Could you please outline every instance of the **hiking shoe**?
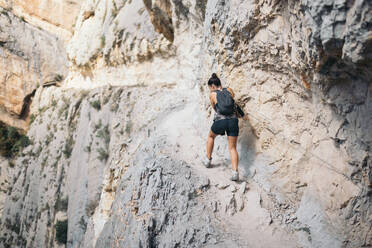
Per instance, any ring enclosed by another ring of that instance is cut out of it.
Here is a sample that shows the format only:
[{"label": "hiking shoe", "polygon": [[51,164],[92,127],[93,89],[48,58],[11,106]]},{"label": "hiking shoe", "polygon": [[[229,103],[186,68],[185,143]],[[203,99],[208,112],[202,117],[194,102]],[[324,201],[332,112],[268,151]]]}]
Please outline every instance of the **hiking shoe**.
[{"label": "hiking shoe", "polygon": [[232,181],[238,181],[239,179],[239,175],[238,171],[236,171],[232,170],[231,182]]},{"label": "hiking shoe", "polygon": [[212,157],[211,159],[208,159],[206,156],[202,162],[203,164],[206,168],[210,168],[211,164]]}]

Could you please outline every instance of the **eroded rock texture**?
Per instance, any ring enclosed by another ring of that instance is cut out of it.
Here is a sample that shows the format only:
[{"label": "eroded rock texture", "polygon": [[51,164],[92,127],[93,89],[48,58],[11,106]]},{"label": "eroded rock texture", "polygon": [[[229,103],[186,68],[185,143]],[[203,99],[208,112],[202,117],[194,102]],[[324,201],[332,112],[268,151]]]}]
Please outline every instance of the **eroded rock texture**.
[{"label": "eroded rock texture", "polygon": [[1,26],[0,33],[0,54],[1,58],[0,67],[0,75],[1,81],[0,90],[1,120],[11,125],[24,129],[28,126],[22,120],[18,120],[27,117],[27,111],[31,96],[38,86],[49,83],[61,81],[67,75],[67,65],[66,54],[62,42],[55,36],[45,31],[39,29],[27,23],[21,18],[16,16],[11,12],[1,8],[0,19]]},{"label": "eroded rock texture", "polygon": [[[37,92],[34,100],[41,108],[28,133],[35,146],[25,149],[14,163],[24,165],[15,169],[12,185],[3,213],[1,242],[4,247],[57,247],[55,226],[58,221],[68,220],[68,233],[67,246],[72,247],[134,247],[179,246],[198,247],[209,244],[229,245],[238,246],[237,236],[231,233],[225,234],[222,228],[213,217],[208,201],[201,199],[210,186],[208,177],[195,174],[185,161],[173,156],[174,151],[167,136],[155,132],[162,122],[161,116],[165,115],[175,106],[182,106],[185,101],[185,97],[170,89],[112,88],[83,93],[75,90],[61,91],[52,87]],[[173,100],[174,105],[167,107],[167,100]],[[152,102],[154,96],[164,101]]]},{"label": "eroded rock texture", "polygon": [[[210,67],[220,72],[227,84],[238,91],[240,100],[251,115],[251,123],[256,132],[260,148],[272,157],[272,164],[276,166],[275,173],[271,179],[274,188],[281,184],[279,192],[286,194],[294,202],[308,201],[309,197],[323,206],[325,211],[318,214],[330,216],[330,221],[314,223],[310,216],[313,208],[309,207],[308,217],[301,209],[305,205],[299,204],[298,217],[304,224],[312,226],[327,226],[347,239],[339,238],[328,244],[323,239],[324,232],[320,233],[310,227],[314,246],[337,246],[344,245],[357,246],[362,243],[370,243],[371,233],[368,227],[371,217],[371,158],[370,154],[371,138],[371,87],[371,40],[370,35],[371,5],[370,1],[267,1],[258,2],[220,1],[209,1],[205,24],[205,58],[208,62],[204,70],[204,79],[210,75]],[[340,212],[346,227],[337,228]],[[303,184],[308,185],[298,191],[297,186]],[[353,243],[349,239],[358,241]]]},{"label": "eroded rock texture", "polygon": [[[293,1],[262,0],[257,1],[219,0],[200,1],[158,0],[131,1],[87,0],[82,5],[67,51],[70,67],[62,88],[52,87],[37,90],[31,110],[35,117],[28,133],[34,143],[14,160],[15,167],[11,174],[1,224],[1,241],[4,247],[57,247],[55,226],[59,221],[68,220],[67,247],[361,247],[372,246],[371,150],[372,132],[371,40],[372,2],[365,0],[345,1]],[[240,122],[239,144],[241,183],[235,184],[228,181],[230,163],[226,140],[218,137],[213,157],[214,168],[201,168],[200,159],[204,157],[205,139],[212,119],[206,83],[212,72],[217,72],[223,84],[235,90],[237,101],[249,115],[249,122]]]},{"label": "eroded rock texture", "polygon": [[65,41],[68,41],[71,37],[76,19],[80,9],[80,6],[83,2],[83,0],[29,0],[25,1],[21,0],[1,0],[0,5],[1,7],[10,11],[14,14],[32,25],[42,29],[51,33]]}]

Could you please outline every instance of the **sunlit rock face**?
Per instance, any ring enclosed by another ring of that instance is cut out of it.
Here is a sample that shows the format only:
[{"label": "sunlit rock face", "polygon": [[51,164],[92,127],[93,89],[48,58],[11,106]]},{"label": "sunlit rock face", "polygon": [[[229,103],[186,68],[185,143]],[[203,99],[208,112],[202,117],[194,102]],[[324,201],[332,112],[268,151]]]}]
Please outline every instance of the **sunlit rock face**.
[{"label": "sunlit rock face", "polygon": [[64,0],[29,0],[25,1],[21,0],[1,0],[0,5],[1,7],[10,11],[14,14],[32,25],[42,29],[51,33],[67,42],[71,37],[79,10],[81,5],[84,1],[82,0],[72,0],[68,1]]},{"label": "sunlit rock face", "polygon": [[72,36],[73,30],[82,1],[32,1],[2,0],[0,3],[1,12],[0,17],[1,26],[0,35],[0,45],[1,55],[0,72],[1,83],[0,98],[0,119],[7,124],[18,127],[22,129],[27,129],[27,124],[25,120],[27,119],[29,106],[33,94],[38,86],[55,83],[64,79],[67,74],[67,58],[65,50],[65,45]]},{"label": "sunlit rock face", "polygon": [[[202,31],[205,9],[205,1],[118,1],[95,1],[91,0],[84,3],[77,21],[74,34],[67,49],[69,58],[72,63],[70,86],[77,85],[82,85],[81,81],[87,81],[91,84],[104,85],[108,84],[115,85],[142,84],[146,85],[167,84],[176,84],[188,87],[195,85],[197,72],[195,68],[199,57],[202,37]],[[85,78],[79,78],[80,72]]]},{"label": "sunlit rock face", "polygon": [[[73,12],[78,13],[72,36],[64,49],[56,33],[39,30],[4,10],[1,16],[0,45],[4,78],[3,92],[12,92],[13,96],[0,92],[1,104],[6,111],[21,116],[25,97],[35,90],[36,86],[58,81],[59,86],[37,87],[30,111],[34,116],[28,135],[34,141],[14,161],[15,167],[6,171],[8,190],[2,214],[0,241],[7,247],[58,247],[55,224],[68,220],[66,247],[346,247],[368,247],[372,245],[371,184],[372,101],[371,70],[372,44],[371,39],[372,3],[366,0],[346,1],[300,1],[148,0],[139,1],[105,0],[86,0],[65,19],[53,19],[52,24],[70,30]],[[210,169],[202,168],[200,161],[205,155],[205,139],[210,127],[213,111],[209,105],[207,82],[212,72],[216,72],[224,85],[232,88],[236,94],[236,100],[248,115],[249,122],[240,121],[239,154],[240,185],[228,181],[230,163],[226,138],[217,137],[213,156],[214,166]],[[36,1],[29,13],[44,13],[43,5]],[[72,2],[48,2],[52,6],[73,6]],[[33,39],[19,39],[21,33]]]},{"label": "sunlit rock face", "polygon": [[49,83],[61,81],[67,75],[67,62],[63,43],[58,37],[27,23],[21,18],[16,16],[10,11],[5,9],[1,9],[0,18],[1,27],[0,34],[0,54],[1,58],[0,65],[0,76],[1,80],[0,91],[1,119],[10,124],[14,123],[19,127],[25,129],[26,123],[16,120],[19,118],[24,119],[29,102],[31,96],[38,86]]},{"label": "sunlit rock face", "polygon": [[[206,80],[212,71],[218,71],[225,83],[237,91],[239,101],[251,115],[250,122],[256,132],[258,150],[269,156],[275,172],[270,177],[272,190],[285,194],[295,207],[298,220],[304,224],[309,225],[312,238],[312,244],[316,247],[337,246],[358,246],[359,242],[370,242],[371,233],[367,227],[371,219],[371,181],[372,177],[370,149],[372,140],[371,131],[371,84],[371,30],[369,26],[372,21],[371,9],[372,4],[368,1],[208,1],[204,25],[203,60],[202,79]],[[332,231],[318,232],[315,227],[326,227]],[[314,209],[318,209],[315,219],[312,219]],[[324,215],[331,219],[324,222]]]}]

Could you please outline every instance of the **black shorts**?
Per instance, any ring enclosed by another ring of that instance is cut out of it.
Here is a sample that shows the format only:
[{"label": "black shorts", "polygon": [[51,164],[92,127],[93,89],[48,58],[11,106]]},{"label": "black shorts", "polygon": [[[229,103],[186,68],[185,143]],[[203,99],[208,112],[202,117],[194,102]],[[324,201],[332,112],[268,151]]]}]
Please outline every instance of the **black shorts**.
[{"label": "black shorts", "polygon": [[238,136],[239,132],[238,120],[237,118],[233,118],[231,119],[225,119],[214,121],[214,122],[211,128],[212,132],[219,135],[225,135],[225,131],[227,134],[227,136]]}]

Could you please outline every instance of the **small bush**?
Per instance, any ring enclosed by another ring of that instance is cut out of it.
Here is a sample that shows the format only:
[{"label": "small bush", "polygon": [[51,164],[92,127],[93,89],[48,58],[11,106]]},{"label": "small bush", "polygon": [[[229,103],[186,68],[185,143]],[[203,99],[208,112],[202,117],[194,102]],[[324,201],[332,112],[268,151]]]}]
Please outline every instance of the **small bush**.
[{"label": "small bush", "polygon": [[101,109],[101,105],[99,100],[95,100],[97,101],[90,102],[90,105],[98,111]]},{"label": "small bush", "polygon": [[49,108],[46,106],[43,107],[38,109],[40,114],[41,114],[47,110]]},{"label": "small bush", "polygon": [[22,134],[18,140],[17,140],[12,148],[12,153],[15,154],[22,150],[25,146],[26,147],[31,144],[31,142],[27,136],[23,135]]},{"label": "small bush", "polygon": [[110,108],[111,111],[116,112],[118,110],[120,101],[120,98],[123,91],[123,89],[121,89],[117,91],[113,94],[112,101]]},{"label": "small bush", "polygon": [[74,142],[73,137],[69,137],[65,144],[65,146],[63,152],[66,158],[69,158],[71,155],[73,148]]},{"label": "small bush", "polygon": [[94,125],[94,132],[95,132],[102,127],[102,123],[100,119],[99,122]]},{"label": "small bush", "polygon": [[81,228],[85,232],[87,228],[87,223],[84,218],[84,216],[81,216],[81,217],[78,223],[79,223],[79,224]]},{"label": "small bush", "polygon": [[14,127],[12,127],[8,126],[1,122],[0,123],[0,155],[5,156],[3,157],[9,158],[13,157],[23,148],[29,145],[30,145],[31,142],[28,137],[20,133],[21,132]]},{"label": "small bush", "polygon": [[5,219],[5,226],[10,230],[18,234],[20,233],[20,219],[18,214],[16,214],[16,217],[13,224],[12,221],[8,218]]},{"label": "small bush", "polygon": [[54,99],[53,99],[51,104],[53,108],[57,106],[57,101]]},{"label": "small bush", "polygon": [[106,161],[108,159],[109,155],[108,151],[102,148],[98,148],[97,151],[99,154],[98,159],[101,161]]},{"label": "small bush", "polygon": [[107,124],[105,127],[98,131],[96,137],[101,138],[104,140],[106,147],[110,142],[110,134],[109,129]]},{"label": "small bush", "polygon": [[37,117],[33,114],[31,114],[30,117],[30,125],[33,123],[36,118]]},{"label": "small bush", "polygon": [[48,146],[50,142],[51,142],[54,137],[54,135],[51,131],[51,133],[48,133],[50,134],[46,136],[45,141],[45,145]]},{"label": "small bush", "polygon": [[68,224],[68,220],[63,220],[65,221],[57,221],[56,226],[55,224],[56,232],[56,241],[61,244],[66,244],[67,242],[67,238]]},{"label": "small bush", "polygon": [[63,103],[61,108],[58,110],[58,114],[59,118],[61,117],[64,112],[65,112],[65,119],[67,119],[68,111],[67,111],[69,107],[70,103],[69,99],[65,97],[62,98]]}]

